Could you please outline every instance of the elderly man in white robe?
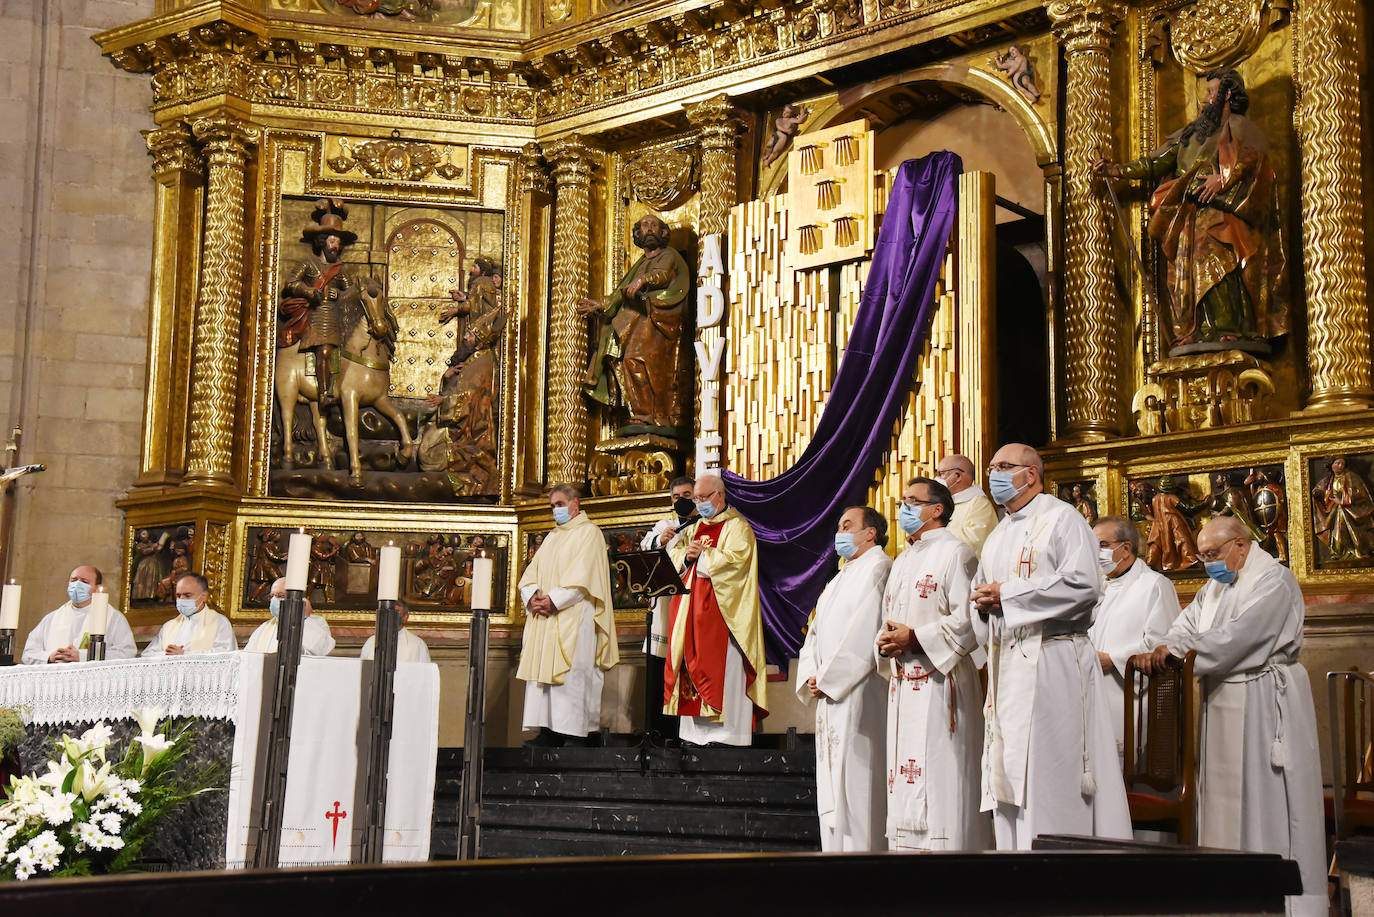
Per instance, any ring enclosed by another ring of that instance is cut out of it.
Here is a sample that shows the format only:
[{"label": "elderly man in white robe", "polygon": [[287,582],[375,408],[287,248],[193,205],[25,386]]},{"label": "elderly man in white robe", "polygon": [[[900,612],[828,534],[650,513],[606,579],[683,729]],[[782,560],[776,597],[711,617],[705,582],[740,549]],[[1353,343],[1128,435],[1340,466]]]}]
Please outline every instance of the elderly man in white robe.
[{"label": "elderly man in white robe", "polygon": [[[398,600],[395,604],[400,617],[397,651],[397,663],[430,663],[431,659],[427,646],[423,640],[408,629],[409,609],[407,603]],[[376,646],[376,634],[368,637],[360,650],[360,660],[375,660]]]},{"label": "elderly man in white robe", "polygon": [[946,525],[952,533],[971,548],[975,555],[979,554],[986,539],[998,522],[998,517],[995,507],[987,495],[974,481],[974,466],[968,458],[959,454],[950,454],[941,459],[937,465],[936,476],[949,491],[954,501],[955,509],[952,516],[945,520]]},{"label": "elderly man in white robe", "polygon": [[1149,568],[1139,556],[1139,531],[1133,523],[1120,516],[1101,517],[1092,528],[1098,542],[1099,566],[1105,578],[1105,587],[1088,632],[1105,676],[1104,690],[1114,732],[1119,761],[1124,762],[1124,677],[1129,658],[1147,648],[1144,643],[1147,634],[1164,635],[1181,609],[1176,591],[1170,579]]},{"label": "elderly man in white robe", "polygon": [[[92,595],[103,583],[103,575],[95,566],[79,565],[71,572],[67,586],[67,602],[47,614],[27,637],[21,657],[22,664],[34,665],[80,661],[82,651],[88,641],[88,624]],[[106,628],[106,659],[127,659],[137,656],[137,648],[127,619],[117,608],[109,606]]]},{"label": "elderly man in white robe", "polygon": [[[269,619],[254,630],[244,647],[244,651],[269,654],[278,652],[278,629],[282,604],[286,597],[286,578],[282,577],[274,581],[271,587],[269,602]],[[301,649],[303,656],[328,656],[337,645],[326,621],[313,613],[312,603],[306,598],[304,602],[304,616],[302,622]]]},{"label": "elderly man in white robe", "polygon": [[982,771],[983,809],[994,812],[994,831],[998,850],[1026,850],[1039,834],[1070,834],[1129,839],[1133,833],[1097,654],[1086,634],[1102,588],[1097,541],[1084,518],[1070,505],[1044,492],[1042,460],[1034,448],[1010,443],[998,450],[989,469],[989,492],[1008,512],[985,542],[972,593],[975,631],[988,645],[988,690],[984,708],[986,724]]},{"label": "elderly man in white robe", "polygon": [[239,648],[229,619],[208,606],[208,582],[201,574],[187,573],[178,578],[174,586],[176,608],[179,615],[164,623],[142,654],[146,657],[234,651]]},{"label": "elderly man in white robe", "polygon": [[1298,660],[1303,641],[1305,599],[1293,573],[1251,540],[1248,530],[1236,518],[1222,515],[1204,525],[1197,538],[1198,555],[1210,577],[1155,649],[1135,658],[1139,667],[1150,675],[1195,650],[1194,674],[1203,679],[1202,732],[1199,769],[1198,816],[1199,841],[1203,846],[1278,854],[1299,864],[1304,894],[1288,897],[1288,914],[1324,916],[1327,912],[1325,843],[1321,769],[1314,710],[1308,674]]},{"label": "elderly man in white robe", "polygon": [[992,844],[991,818],[981,810],[978,774],[983,735],[982,697],[978,669],[986,658],[976,639],[971,621],[970,588],[978,560],[971,549],[948,529],[946,522],[956,511],[952,496],[940,481],[918,477],[909,482],[899,509],[898,523],[911,542],[894,562],[884,597],[884,626],[876,641],[879,672],[890,679],[887,708],[887,839],[892,850],[984,850]]},{"label": "elderly man in white robe", "polygon": [[822,851],[869,851],[882,849],[884,829],[883,758],[882,734],[885,687],[872,666],[873,640],[881,625],[883,592],[891,562],[885,551],[887,523],[877,511],[868,506],[854,506],[843,512],[835,538],[836,551],[846,562],[820,595],[798,662],[795,693],[805,702],[815,701],[815,742],[817,762],[817,795]]}]

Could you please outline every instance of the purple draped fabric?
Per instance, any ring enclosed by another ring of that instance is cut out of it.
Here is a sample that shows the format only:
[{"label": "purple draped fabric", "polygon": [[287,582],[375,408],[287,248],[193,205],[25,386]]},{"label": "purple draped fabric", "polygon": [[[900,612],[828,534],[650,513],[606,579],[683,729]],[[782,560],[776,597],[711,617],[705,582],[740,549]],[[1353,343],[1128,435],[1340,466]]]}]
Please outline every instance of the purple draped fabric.
[{"label": "purple draped fabric", "polygon": [[844,508],[864,503],[912,384],[916,364],[927,338],[935,308],[935,288],[956,215],[957,180],[963,168],[959,155],[944,151],[903,163],[894,182],[859,308],[835,381],[813,438],[795,465],[772,479],[755,482],[725,471],[723,477],[728,500],[753,527],[758,543],[759,580],[767,659],[786,670],[787,660],[797,656],[803,639],[803,628],[824,587],[837,568],[832,536]]}]

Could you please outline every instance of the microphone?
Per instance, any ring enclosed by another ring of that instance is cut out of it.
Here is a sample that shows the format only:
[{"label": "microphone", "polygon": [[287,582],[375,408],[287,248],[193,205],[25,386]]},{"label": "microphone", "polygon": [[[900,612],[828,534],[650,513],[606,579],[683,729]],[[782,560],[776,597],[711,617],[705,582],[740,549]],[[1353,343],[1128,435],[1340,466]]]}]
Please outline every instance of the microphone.
[{"label": "microphone", "polygon": [[46,465],[39,463],[5,469],[0,475],[0,484],[4,484],[30,473],[36,473],[46,471]]}]

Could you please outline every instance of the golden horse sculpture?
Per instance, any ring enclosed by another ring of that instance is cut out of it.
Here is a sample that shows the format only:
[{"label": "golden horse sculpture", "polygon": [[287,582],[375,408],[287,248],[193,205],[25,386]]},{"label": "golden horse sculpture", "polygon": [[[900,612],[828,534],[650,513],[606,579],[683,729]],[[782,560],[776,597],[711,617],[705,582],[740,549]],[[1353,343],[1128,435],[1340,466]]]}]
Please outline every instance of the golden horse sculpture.
[{"label": "golden horse sculpture", "polygon": [[[339,350],[340,368],[335,377],[348,447],[351,484],[361,486],[362,472],[359,454],[359,412],[362,407],[371,406],[393,423],[399,431],[401,443],[397,457],[400,468],[408,466],[416,449],[403,414],[389,397],[390,367],[396,330],[395,321],[384,304],[380,289],[375,280],[354,288],[362,307],[362,314],[347,333],[344,344]],[[282,467],[288,470],[294,467],[291,445],[291,429],[295,406],[301,402],[309,405],[317,439],[317,447],[324,469],[333,470],[332,452],[323,414],[320,410],[318,385],[313,375],[308,372],[306,355],[294,344],[276,351],[275,388],[285,431]]]}]

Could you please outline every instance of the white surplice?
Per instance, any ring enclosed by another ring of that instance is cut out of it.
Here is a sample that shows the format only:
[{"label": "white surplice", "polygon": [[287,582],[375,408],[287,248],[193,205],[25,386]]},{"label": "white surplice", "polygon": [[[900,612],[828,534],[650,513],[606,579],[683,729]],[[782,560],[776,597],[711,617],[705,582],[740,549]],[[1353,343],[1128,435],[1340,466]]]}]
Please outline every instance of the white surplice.
[{"label": "white surplice", "polygon": [[795,689],[804,703],[812,703],[807,683],[812,677],[825,697],[816,699],[815,728],[817,798],[823,851],[869,851],[883,849],[884,810],[882,741],[885,687],[872,664],[873,642],[881,626],[884,588],[892,562],[878,545],[848,561],[822,592],[799,656]]},{"label": "white surplice", "polygon": [[[302,654],[306,656],[328,656],[335,647],[335,642],[327,622],[312,612],[303,618],[301,642]],[[272,653],[278,652],[278,618],[271,617],[254,630],[243,649],[249,652]]]},{"label": "white surplice", "polygon": [[948,525],[949,531],[970,547],[975,554],[979,554],[986,539],[998,522],[998,514],[992,501],[979,486],[971,484],[964,489],[952,495],[955,506]]},{"label": "white surplice", "polygon": [[[21,657],[22,665],[46,664],[54,651],[69,646],[81,649],[87,634],[90,605],[76,609],[69,600],[45,616],[27,637]],[[117,608],[109,607],[105,636],[106,644],[106,659],[113,660],[134,658],[137,654],[137,647],[126,618]]]},{"label": "white surplice", "polygon": [[1236,580],[1230,586],[1209,580],[1170,628],[1163,643],[1178,658],[1196,650],[1195,674],[1203,679],[1202,732],[1199,793],[1199,842],[1205,846],[1278,854],[1298,862],[1305,894],[1287,898],[1289,914],[1323,915],[1327,913],[1324,823],[1321,770],[1314,709],[1307,670],[1297,661],[1302,645],[1306,602],[1293,573],[1253,542]]},{"label": "white surplice", "polygon": [[1095,610],[1089,636],[1095,649],[1112,657],[1114,669],[1103,681],[1106,706],[1113,726],[1119,761],[1124,760],[1124,680],[1126,666],[1130,656],[1154,648],[1145,644],[1148,633],[1164,634],[1179,614],[1180,607],[1176,591],[1170,579],[1149,568],[1142,559],[1138,558],[1120,576],[1107,579],[1102,596]]},{"label": "white surplice", "polygon": [[[667,627],[670,615],[671,597],[656,599],[652,608],[651,623],[643,648],[644,653],[663,659],[667,654]],[[683,534],[680,517],[673,513],[657,522],[641,541],[640,548],[645,551],[660,549],[667,549],[679,541]],[[669,526],[676,526],[679,530],[672,538],[660,544],[659,539]]]},{"label": "white surplice", "polygon": [[165,623],[143,651],[142,656],[147,657],[165,656],[167,646],[182,646],[186,653],[207,652],[231,652],[239,649],[229,618],[219,614],[214,622],[213,644],[202,651],[192,648],[193,640],[206,615],[218,614],[207,605],[190,617],[179,615]]},{"label": "white surplice", "polygon": [[[400,628],[397,651],[397,663],[429,663],[431,659],[427,646],[423,640],[405,628]],[[375,659],[376,634],[366,640],[361,650],[359,658],[365,660]]]},{"label": "white surplice", "polygon": [[991,820],[980,808],[979,765],[983,741],[982,692],[977,670],[983,657],[970,621],[969,586],[978,561],[970,548],[947,528],[926,530],[920,539],[905,549],[894,562],[885,590],[883,619],[913,628],[921,651],[878,660],[878,671],[890,680],[887,705],[887,808],[886,833],[891,849],[982,850],[991,845]]},{"label": "white surplice", "polygon": [[1056,833],[1131,839],[1131,823],[1097,656],[1086,632],[1102,588],[1096,536],[1074,506],[1041,492],[1019,510],[1004,517],[985,543],[974,584],[1000,582],[1002,615],[973,615],[976,634],[988,644],[988,691],[984,709],[986,725],[982,769],[982,806],[993,813],[997,849],[1028,849],[1037,834]]},{"label": "white surplice", "polygon": [[[596,665],[597,638],[594,615],[586,591],[578,587],[549,588],[546,593],[561,614],[580,614],[575,648],[571,668],[565,673],[563,684],[549,684],[532,681],[526,682],[522,729],[527,731],[547,728],[564,735],[583,737],[600,729],[601,702],[605,672]],[[539,589],[538,584],[530,583],[521,588],[521,601],[526,607]]]}]

